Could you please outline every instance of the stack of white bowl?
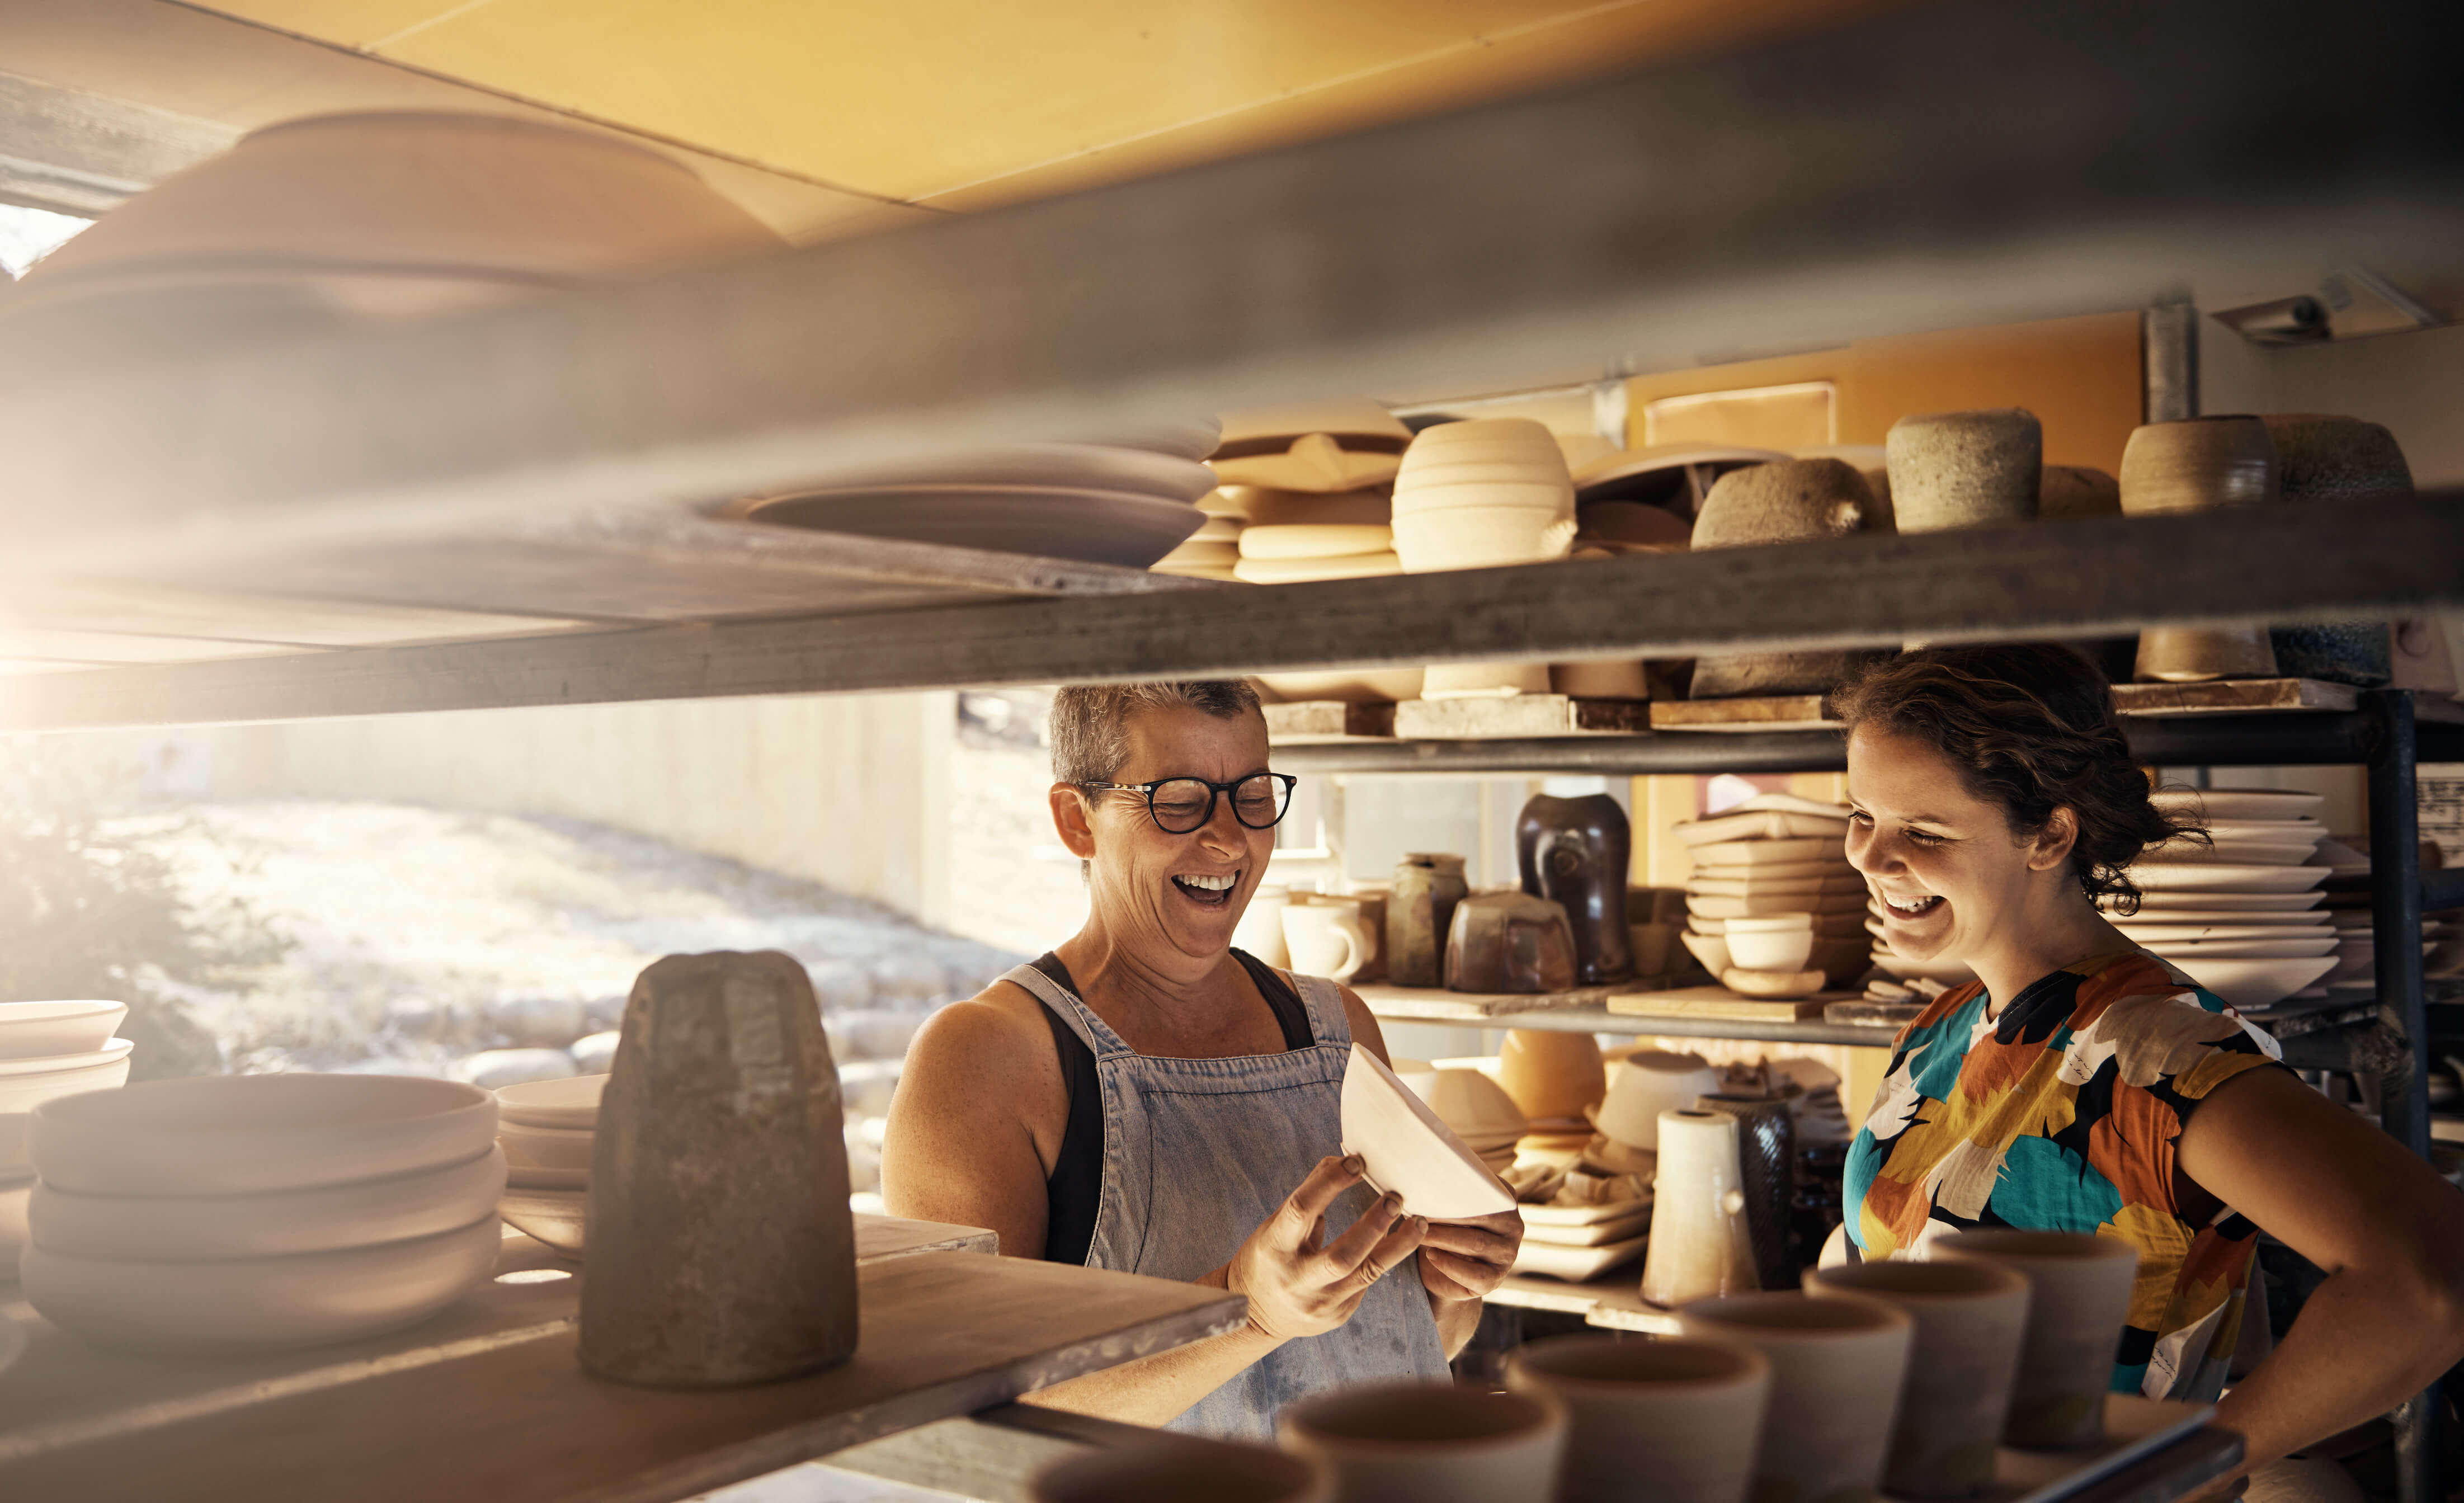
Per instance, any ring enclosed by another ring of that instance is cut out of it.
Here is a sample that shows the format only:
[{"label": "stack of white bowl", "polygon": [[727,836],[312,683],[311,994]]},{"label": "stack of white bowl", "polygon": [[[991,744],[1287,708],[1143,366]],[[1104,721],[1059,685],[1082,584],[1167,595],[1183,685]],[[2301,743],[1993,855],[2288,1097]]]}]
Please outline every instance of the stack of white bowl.
[{"label": "stack of white bowl", "polygon": [[[1531,419],[1503,418],[1444,423],[1422,431],[1404,453],[1393,498],[1395,548],[1403,572],[1420,573],[1538,563],[1567,558],[1576,527],[1573,481],[1561,448],[1548,427]],[[1421,696],[1428,698],[1502,696],[1551,692],[1549,664],[1437,665],[1428,671]]]},{"label": "stack of white bowl", "polygon": [[1230,582],[1237,578],[1234,570],[1239,559],[1239,539],[1246,523],[1245,505],[1240,497],[1219,487],[1195,503],[1205,519],[1198,531],[1151,566],[1151,571],[1187,577]]},{"label": "stack of white bowl", "polygon": [[1866,902],[1866,885],[1843,854],[1848,808],[1779,792],[1755,796],[1723,813],[1673,827],[1694,861],[1686,891],[1688,916],[1683,943],[1718,981],[1745,996],[1766,998],[1804,997],[1827,984],[1845,984],[1866,969],[1866,947],[1858,938]]},{"label": "stack of white bowl", "polygon": [[1443,1123],[1495,1172],[1514,1164],[1518,1142],[1530,1127],[1527,1116],[1494,1076],[1500,1062],[1494,1056],[1439,1059],[1434,1074],[1423,1081],[1407,1078]]},{"label": "stack of white bowl", "polygon": [[53,1099],[34,1110],[30,1136],[38,1181],[29,1208],[33,1244],[21,1261],[26,1296],[45,1317],[104,1344],[199,1350],[313,1345],[359,1338],[414,1324],[446,1308],[494,1272],[502,1235],[494,1209],[505,1180],[504,1159],[495,1147],[495,1102],[486,1091],[453,1081],[360,1074],[279,1074],[182,1078]]},{"label": "stack of white bowl", "polygon": [[577,1258],[583,1250],[588,1182],[600,1102],[608,1075],[601,1074],[523,1083],[498,1088],[498,1141],[509,1166],[506,1186],[497,1207],[503,1221],[557,1250]]},{"label": "stack of white bowl", "polygon": [[2152,799],[2166,811],[2191,814],[2210,831],[2211,847],[2177,841],[2150,849],[2126,873],[2144,894],[2136,915],[2108,915],[2123,933],[2238,1009],[2266,1008],[2315,986],[2339,966],[2338,939],[2321,889],[2332,869],[2317,856],[2326,828],[2316,818],[2323,795],[2278,789],[2160,790]]},{"label": "stack of white bowl", "polygon": [[0,1282],[15,1278],[18,1256],[28,1242],[28,1208],[35,1178],[28,1143],[31,1112],[43,1101],[81,1092],[119,1088],[128,1075],[133,1042],[112,1036],[128,1008],[117,1001],[82,1000],[0,1004]]}]

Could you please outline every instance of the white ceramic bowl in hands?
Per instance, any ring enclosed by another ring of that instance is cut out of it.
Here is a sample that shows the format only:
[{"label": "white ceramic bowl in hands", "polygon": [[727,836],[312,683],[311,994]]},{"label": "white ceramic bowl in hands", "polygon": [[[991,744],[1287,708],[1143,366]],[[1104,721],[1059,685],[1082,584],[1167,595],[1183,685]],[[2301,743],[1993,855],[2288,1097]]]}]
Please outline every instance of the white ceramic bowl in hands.
[{"label": "white ceramic bowl in hands", "polygon": [[449,1306],[494,1272],[502,1238],[497,1217],[491,1212],[482,1221],[434,1236],[365,1248],[285,1257],[202,1262],[94,1259],[28,1248],[19,1271],[29,1300],[42,1315],[100,1344],[167,1350],[204,1350],[306,1346],[362,1338],[414,1324]]},{"label": "white ceramic bowl in hands", "polygon": [[445,1168],[318,1189],[228,1196],[92,1196],[37,1185],[29,1211],[34,1243],[48,1250],[83,1258],[203,1261],[319,1253],[403,1241],[452,1231],[489,1214],[504,1188],[506,1168],[502,1153],[493,1148],[476,1158]]},{"label": "white ceramic bowl in hands", "polygon": [[459,1163],[485,1153],[496,1135],[496,1100],[489,1091],[462,1083],[408,1076],[302,1073],[200,1077],[146,1082],[127,1089],[57,1098],[35,1109],[31,1133],[32,1161],[46,1183],[77,1194],[214,1195],[318,1188]]},{"label": "white ceramic bowl in hands", "polygon": [[595,1127],[602,1095],[609,1076],[602,1073],[527,1082],[499,1088],[495,1093],[498,1100],[500,1127],[517,1124],[524,1127],[589,1130]]},{"label": "white ceramic bowl in hands", "polygon": [[510,1163],[521,1169],[562,1169],[587,1172],[591,1164],[595,1133],[592,1129],[538,1128],[516,1123],[500,1123],[497,1141],[504,1149]]},{"label": "white ceramic bowl in hands", "polygon": [[85,1093],[113,1091],[125,1084],[134,1042],[116,1038],[100,1049],[89,1052],[0,1061],[0,1114],[28,1114],[46,1101]]},{"label": "white ceramic bowl in hands", "polygon": [[0,1003],[0,1060],[89,1053],[105,1047],[128,1010],[125,1004],[110,1001],[81,1000]]},{"label": "white ceramic bowl in hands", "polygon": [[1733,966],[1743,970],[1771,972],[1797,972],[1803,970],[1813,949],[1814,934],[1810,927],[1764,931],[1740,930],[1732,927],[1725,938]]}]

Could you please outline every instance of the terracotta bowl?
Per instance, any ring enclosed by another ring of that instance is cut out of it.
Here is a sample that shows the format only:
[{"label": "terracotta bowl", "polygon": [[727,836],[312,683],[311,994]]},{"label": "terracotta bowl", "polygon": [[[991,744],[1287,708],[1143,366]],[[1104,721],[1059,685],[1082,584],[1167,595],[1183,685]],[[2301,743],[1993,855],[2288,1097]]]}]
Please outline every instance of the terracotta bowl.
[{"label": "terracotta bowl", "polygon": [[2220,415],[2140,426],[2127,441],[2119,477],[2122,508],[2127,515],[2142,516],[2273,502],[2280,498],[2275,451],[2266,424],[2255,416]]},{"label": "terracotta bowl", "polygon": [[1507,1032],[1500,1052],[1499,1083],[1529,1118],[1579,1118],[1585,1108],[1598,1104],[1606,1091],[1605,1068],[1596,1039],[1590,1033],[1516,1029]]},{"label": "terracotta bowl", "polygon": [[507,1170],[502,1152],[493,1149],[475,1159],[435,1170],[310,1190],[228,1196],[92,1196],[38,1184],[30,1210],[33,1239],[50,1251],[84,1258],[202,1261],[319,1253],[436,1235],[463,1227],[489,1214],[503,1188]]},{"label": "terracotta bowl", "polygon": [[104,1048],[128,1011],[124,1003],[99,1000],[0,1003],[0,1060],[90,1053]]}]

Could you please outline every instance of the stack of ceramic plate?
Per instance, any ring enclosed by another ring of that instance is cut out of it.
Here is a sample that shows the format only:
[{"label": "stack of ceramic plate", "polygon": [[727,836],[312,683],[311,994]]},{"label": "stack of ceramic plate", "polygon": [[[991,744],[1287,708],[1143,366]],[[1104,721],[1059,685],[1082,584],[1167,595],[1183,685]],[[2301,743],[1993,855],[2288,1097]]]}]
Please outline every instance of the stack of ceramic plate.
[{"label": "stack of ceramic plate", "polygon": [[499,1110],[498,1138],[510,1169],[498,1211],[505,1222],[562,1253],[578,1257],[583,1250],[589,1176],[600,1100],[608,1076],[602,1074],[531,1082],[500,1088],[495,1094]]},{"label": "stack of ceramic plate", "polygon": [[[1419,431],[1395,478],[1395,552],[1407,575],[1543,563],[1565,557],[1574,539],[1574,483],[1553,433],[1529,418],[1507,417],[1441,424]],[[1429,700],[1550,693],[1548,663],[1468,663],[1432,667],[1419,693]]]},{"label": "stack of ceramic plate", "polygon": [[1689,918],[1682,940],[1713,976],[1746,996],[1799,997],[1861,976],[1867,964],[1865,947],[1858,939],[1865,884],[1844,856],[1847,808],[1774,792],[1758,795],[1721,814],[1673,827],[1694,861],[1685,895]]},{"label": "stack of ceramic plate", "polygon": [[30,1141],[39,1180],[30,1205],[31,1246],[21,1261],[26,1296],[44,1316],[104,1344],[192,1349],[300,1346],[353,1339],[418,1323],[493,1274],[502,1235],[494,1208],[505,1180],[504,1157],[495,1148],[495,1102],[483,1089],[428,1078],[346,1074],[275,1074],[180,1078],[53,1099],[34,1110]]},{"label": "stack of ceramic plate", "polygon": [[2331,869],[2314,858],[2326,829],[2315,817],[2323,796],[2271,788],[2160,791],[2153,800],[2169,813],[2191,813],[2210,830],[2211,848],[2180,841],[2153,848],[2127,871],[2144,896],[2135,916],[2109,916],[2126,936],[2236,1008],[2263,1009],[2314,986],[2338,966],[2337,940],[2320,891]]},{"label": "stack of ceramic plate", "polygon": [[1152,565],[1152,572],[1228,582],[1236,580],[1234,568],[1239,559],[1239,539],[1246,524],[1246,507],[1239,497],[1219,487],[1199,499],[1197,506],[1205,519],[1199,530]]},{"label": "stack of ceramic plate", "polygon": [[1272,584],[1375,577],[1399,572],[1391,528],[1390,487],[1411,431],[1375,402],[1352,400],[1226,415],[1224,439],[1212,466],[1245,512],[1234,577],[1248,583]]},{"label": "stack of ceramic plate", "polygon": [[1515,1162],[1518,1142],[1529,1127],[1529,1119],[1494,1077],[1499,1062],[1492,1056],[1438,1060],[1436,1076],[1422,1095],[1441,1120],[1492,1170],[1501,1170]]},{"label": "stack of ceramic plate", "polygon": [[1641,1256],[1646,1249],[1653,1199],[1648,1195],[1594,1205],[1529,1205],[1518,1207],[1524,1223],[1523,1238],[1511,1271],[1516,1273],[1538,1273],[1580,1283],[1604,1274]]},{"label": "stack of ceramic plate", "polygon": [[35,1180],[28,1139],[31,1112],[43,1101],[82,1092],[119,1088],[127,1078],[133,1043],[112,1037],[127,1007],[111,1001],[60,1001],[0,1004],[0,1280],[14,1279],[19,1254],[26,1245],[28,1206]]}]

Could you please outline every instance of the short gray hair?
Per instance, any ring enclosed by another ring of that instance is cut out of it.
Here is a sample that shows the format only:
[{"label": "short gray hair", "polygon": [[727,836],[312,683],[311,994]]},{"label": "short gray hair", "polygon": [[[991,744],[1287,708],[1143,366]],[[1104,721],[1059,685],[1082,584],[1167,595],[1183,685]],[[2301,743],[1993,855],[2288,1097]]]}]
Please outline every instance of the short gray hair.
[{"label": "short gray hair", "polygon": [[1129,756],[1128,722],[1138,713],[1151,709],[1191,708],[1223,720],[1263,712],[1256,690],[1245,678],[1061,687],[1054,695],[1048,722],[1053,774],[1056,781],[1077,785],[1112,781]]}]

